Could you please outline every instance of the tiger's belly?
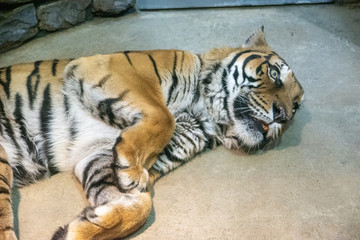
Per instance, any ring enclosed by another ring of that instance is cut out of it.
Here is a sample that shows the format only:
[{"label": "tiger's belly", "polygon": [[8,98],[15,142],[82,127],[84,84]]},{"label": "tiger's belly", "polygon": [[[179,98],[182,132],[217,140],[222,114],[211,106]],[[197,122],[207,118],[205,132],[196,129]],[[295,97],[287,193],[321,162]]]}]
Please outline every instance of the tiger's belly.
[{"label": "tiger's belly", "polygon": [[56,96],[57,101],[44,108],[44,104],[36,106],[32,109],[18,99],[12,102],[3,99],[0,103],[0,144],[5,150],[8,156],[9,163],[13,169],[15,185],[21,186],[29,184],[41,179],[62,171],[72,171],[76,165],[81,159],[94,152],[104,149],[111,150],[113,145],[122,131],[96,118],[89,113],[82,109],[76,104],[71,105],[66,102],[64,96]]},{"label": "tiger's belly", "polygon": [[70,146],[67,152],[67,154],[63,155],[59,154],[59,156],[56,161],[56,163],[60,171],[69,171],[73,170],[76,165],[80,160],[85,158],[90,155],[98,151],[111,151],[114,145],[122,130],[116,127],[114,127],[105,122],[95,118],[87,112],[81,109],[74,108],[72,109],[74,116],[73,114],[71,122],[75,124],[70,128],[74,128],[75,132],[70,141]]}]

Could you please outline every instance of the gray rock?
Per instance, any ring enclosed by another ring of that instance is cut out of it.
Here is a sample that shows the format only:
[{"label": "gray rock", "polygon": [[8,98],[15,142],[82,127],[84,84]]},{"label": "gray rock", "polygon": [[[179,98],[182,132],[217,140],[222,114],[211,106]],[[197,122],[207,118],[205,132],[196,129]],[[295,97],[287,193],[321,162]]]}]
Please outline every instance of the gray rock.
[{"label": "gray rock", "polygon": [[129,9],[130,8],[134,5],[134,1],[132,0],[93,0],[93,7],[92,11],[97,14],[100,15],[116,15],[121,13]]},{"label": "gray rock", "polygon": [[62,0],[54,2],[39,6],[37,10],[37,14],[39,21],[39,28],[43,30],[50,31],[54,31],[59,29],[68,28],[84,21],[86,17],[86,9],[90,4],[92,0]]},{"label": "gray rock", "polygon": [[12,4],[16,4],[30,2],[33,0],[0,0],[0,3]]},{"label": "gray rock", "polygon": [[0,52],[5,52],[5,51],[18,46],[22,44],[23,42],[37,34],[38,31],[37,26],[38,21],[36,17],[36,12],[34,4],[30,3],[10,11],[4,12],[0,12]]}]

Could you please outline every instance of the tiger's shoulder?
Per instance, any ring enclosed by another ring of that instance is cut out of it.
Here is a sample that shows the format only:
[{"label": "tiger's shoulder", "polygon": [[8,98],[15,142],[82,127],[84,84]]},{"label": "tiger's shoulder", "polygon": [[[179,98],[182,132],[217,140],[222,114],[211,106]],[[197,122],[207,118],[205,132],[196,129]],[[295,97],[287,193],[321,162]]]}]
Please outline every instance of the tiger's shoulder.
[{"label": "tiger's shoulder", "polygon": [[[31,91],[31,87],[33,88],[40,86],[49,84],[62,86],[65,81],[74,77],[85,79],[88,84],[101,87],[112,77],[117,77],[116,85],[108,84],[109,89],[122,85],[127,84],[127,88],[136,88],[140,89],[138,85],[148,85],[160,84],[164,81],[171,79],[176,75],[185,74],[194,74],[200,70],[201,62],[200,58],[197,54],[187,51],[171,49],[169,50],[129,51],[105,54],[101,54],[69,59],[61,59],[43,60],[27,63],[22,63],[0,68],[0,86],[8,97],[14,92]],[[141,83],[138,82],[137,79],[141,79]]]}]

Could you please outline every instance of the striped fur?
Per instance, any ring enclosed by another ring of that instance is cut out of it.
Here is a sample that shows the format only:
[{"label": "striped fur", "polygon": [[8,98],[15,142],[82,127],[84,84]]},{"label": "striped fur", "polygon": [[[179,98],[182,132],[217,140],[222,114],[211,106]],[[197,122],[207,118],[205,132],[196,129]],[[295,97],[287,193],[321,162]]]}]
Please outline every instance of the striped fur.
[{"label": "striped fur", "polygon": [[0,239],[15,240],[16,238],[13,226],[13,216],[11,204],[11,196],[12,178],[13,178],[12,174],[12,170],[8,162],[7,156],[5,151],[0,145]]},{"label": "striped fur", "polygon": [[0,239],[16,239],[12,226],[12,218],[10,194],[13,175],[15,186],[22,186],[63,171],[73,171],[83,188],[90,205],[77,218],[53,234],[53,240],[68,239],[112,239],[125,236],[135,231],[146,221],[151,209],[151,198],[147,188],[160,177],[183,164],[200,152],[220,144],[233,148],[257,149],[278,138],[293,118],[303,96],[303,90],[286,62],[270,49],[265,40],[263,30],[259,29],[242,47],[216,49],[200,55],[178,50],[129,51],[105,55],[98,55],[70,60],[54,60],[15,65],[0,69],[0,207]]}]

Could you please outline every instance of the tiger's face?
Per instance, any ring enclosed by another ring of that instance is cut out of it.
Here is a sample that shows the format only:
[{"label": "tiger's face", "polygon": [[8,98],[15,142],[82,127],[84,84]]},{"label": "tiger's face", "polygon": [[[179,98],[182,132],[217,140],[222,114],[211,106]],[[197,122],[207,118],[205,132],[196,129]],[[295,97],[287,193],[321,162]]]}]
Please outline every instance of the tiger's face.
[{"label": "tiger's face", "polygon": [[230,116],[232,123],[226,129],[224,144],[230,148],[237,148],[241,147],[251,149],[256,149],[264,146],[272,140],[279,138],[283,132],[292,121],[296,112],[299,108],[302,100],[304,92],[300,84],[295,77],[293,72],[287,63],[267,46],[262,30],[260,30],[260,36],[251,36],[250,42],[255,40],[256,46],[251,46],[246,49],[231,56],[231,61],[228,66],[228,76],[229,106]]}]

